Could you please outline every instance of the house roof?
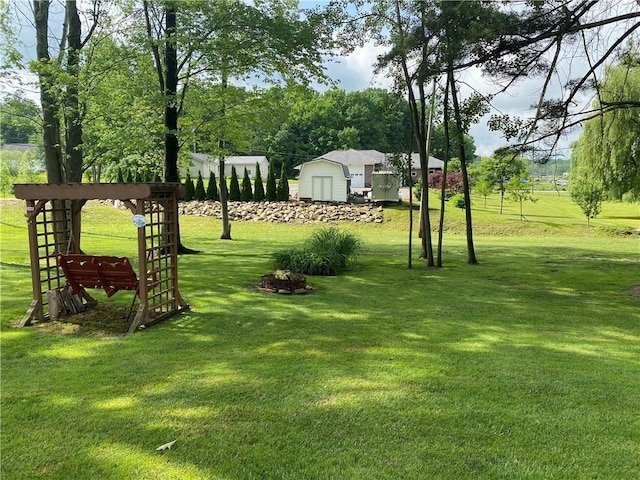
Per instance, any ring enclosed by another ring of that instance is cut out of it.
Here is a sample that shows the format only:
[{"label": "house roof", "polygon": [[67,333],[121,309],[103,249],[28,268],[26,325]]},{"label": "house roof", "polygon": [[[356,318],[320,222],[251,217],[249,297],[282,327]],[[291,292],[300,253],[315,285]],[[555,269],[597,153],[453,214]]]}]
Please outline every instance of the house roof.
[{"label": "house roof", "polygon": [[[434,157],[430,156],[428,163],[428,169],[443,169],[444,165],[443,161]],[[421,167],[420,161],[420,157],[419,153],[412,153],[411,162],[411,169],[420,169]]]},{"label": "house roof", "polygon": [[300,175],[303,170],[305,165],[309,165],[309,164],[322,162],[339,165],[343,172],[345,178],[350,180],[351,176],[347,165],[345,165],[340,162],[322,157],[319,157],[315,159],[304,163],[294,168],[300,168]]},{"label": "house roof", "polygon": [[26,152],[30,152],[36,150],[37,146],[33,144],[19,143],[10,143],[8,144],[0,145],[0,151],[17,151],[22,153]]},{"label": "house roof", "polygon": [[385,163],[386,155],[376,150],[358,150],[350,149],[348,150],[335,150],[322,155],[316,158],[322,158],[338,162],[345,165],[373,165]]},{"label": "house roof", "polygon": [[[259,163],[268,162],[266,156],[229,156],[224,158],[227,165],[248,164],[254,164],[257,162]],[[217,163],[219,159],[207,154],[191,153],[192,159],[199,162],[204,163],[210,162]]]}]

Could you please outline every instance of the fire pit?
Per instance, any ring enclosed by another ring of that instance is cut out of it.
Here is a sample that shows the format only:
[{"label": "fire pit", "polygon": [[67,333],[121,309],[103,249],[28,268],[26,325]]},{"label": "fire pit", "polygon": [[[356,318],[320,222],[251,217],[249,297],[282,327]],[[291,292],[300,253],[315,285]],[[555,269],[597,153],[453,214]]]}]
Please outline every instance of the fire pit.
[{"label": "fire pit", "polygon": [[298,294],[303,294],[313,290],[312,287],[308,286],[304,275],[279,270],[272,274],[264,275],[261,278],[259,289],[266,292],[285,294],[289,294],[293,293]]}]

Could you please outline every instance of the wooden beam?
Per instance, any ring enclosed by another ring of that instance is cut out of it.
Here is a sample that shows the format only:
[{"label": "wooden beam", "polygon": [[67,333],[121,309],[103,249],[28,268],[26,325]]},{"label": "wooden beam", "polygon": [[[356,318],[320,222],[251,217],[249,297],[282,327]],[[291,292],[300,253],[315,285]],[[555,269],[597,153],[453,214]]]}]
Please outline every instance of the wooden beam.
[{"label": "wooden beam", "polygon": [[15,197],[19,199],[32,200],[97,200],[118,199],[123,200],[149,198],[153,192],[170,192],[181,186],[177,183],[82,183],[70,183],[66,184],[15,184]]}]

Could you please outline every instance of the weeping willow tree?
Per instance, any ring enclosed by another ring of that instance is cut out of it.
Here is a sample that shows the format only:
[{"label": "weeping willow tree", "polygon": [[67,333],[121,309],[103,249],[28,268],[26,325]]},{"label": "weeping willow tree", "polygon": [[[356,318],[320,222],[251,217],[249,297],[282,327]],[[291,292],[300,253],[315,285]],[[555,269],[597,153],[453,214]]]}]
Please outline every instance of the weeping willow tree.
[{"label": "weeping willow tree", "polygon": [[575,144],[572,152],[570,173],[572,182],[590,181],[601,185],[608,197],[614,200],[640,200],[640,52],[634,51],[623,56],[619,63],[606,69],[593,109],[598,115],[585,122],[583,132]]}]

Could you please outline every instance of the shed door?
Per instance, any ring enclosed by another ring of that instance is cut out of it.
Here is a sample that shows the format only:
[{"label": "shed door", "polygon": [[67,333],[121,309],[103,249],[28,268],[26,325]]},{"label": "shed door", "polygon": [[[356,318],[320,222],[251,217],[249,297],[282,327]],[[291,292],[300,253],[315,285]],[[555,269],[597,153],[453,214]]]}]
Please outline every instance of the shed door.
[{"label": "shed door", "polygon": [[329,176],[313,176],[312,179],[312,199],[318,201],[332,201],[332,182],[333,178]]}]

